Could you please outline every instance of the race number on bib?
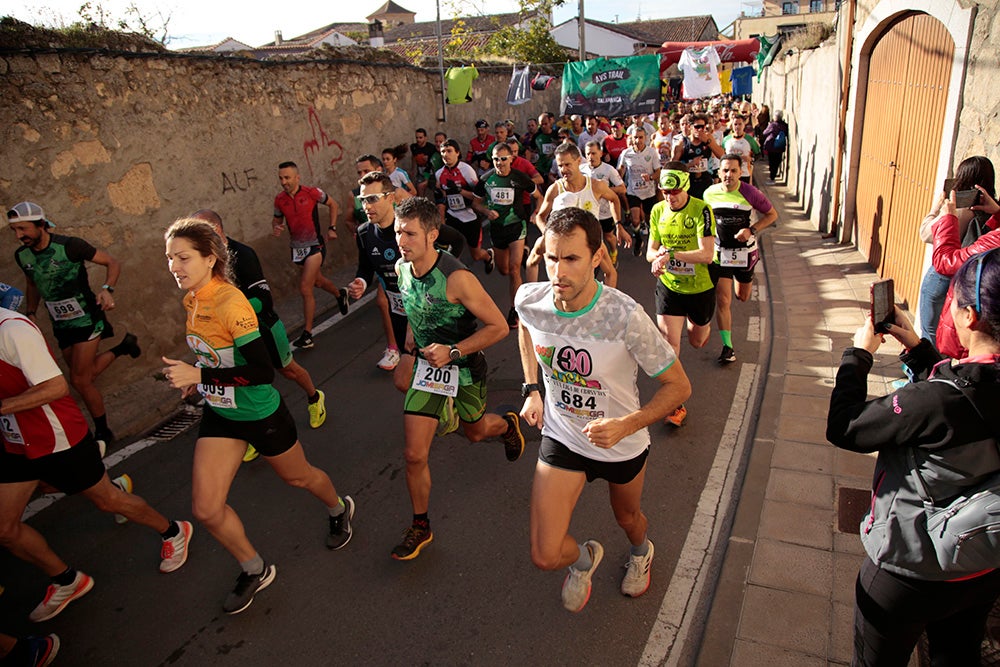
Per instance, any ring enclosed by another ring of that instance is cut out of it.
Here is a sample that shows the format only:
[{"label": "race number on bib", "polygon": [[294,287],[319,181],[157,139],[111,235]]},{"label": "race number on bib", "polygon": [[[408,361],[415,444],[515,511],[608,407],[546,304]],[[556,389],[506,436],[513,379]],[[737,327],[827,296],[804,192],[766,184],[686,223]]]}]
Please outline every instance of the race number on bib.
[{"label": "race number on bib", "polygon": [[719,253],[720,265],[724,267],[737,267],[744,268],[748,266],[750,249],[746,248],[729,249],[727,248],[719,248]]},{"label": "race number on bib", "polygon": [[447,204],[449,209],[454,211],[466,209],[464,197],[460,194],[447,194]]},{"label": "race number on bib", "polygon": [[670,274],[681,276],[695,276],[695,265],[679,260],[671,258],[668,262],[666,269]]},{"label": "race number on bib", "polygon": [[386,294],[388,298],[391,312],[400,315],[406,315],[406,313],[401,294],[397,292],[393,292],[386,290]]},{"label": "race number on bib", "polygon": [[54,321],[66,321],[84,317],[86,313],[79,301],[75,298],[70,298],[65,300],[46,302],[46,306]]},{"label": "race number on bib", "polygon": [[24,445],[25,442],[16,419],[13,415],[4,415],[0,417],[0,431],[6,441],[13,444]]},{"label": "race number on bib", "polygon": [[549,156],[553,154],[558,144],[552,143],[547,143],[542,145],[542,152],[544,156]]},{"label": "race number on bib", "polygon": [[423,358],[418,358],[411,385],[413,389],[445,396],[455,397],[458,393],[459,379],[459,368],[453,364],[439,368],[435,368]]},{"label": "race number on bib", "polygon": [[301,248],[291,248],[292,261],[297,262],[304,261],[309,255],[312,247],[303,247]]},{"label": "race number on bib", "polygon": [[609,399],[607,390],[581,386],[554,380],[553,400],[556,410],[565,417],[584,422],[588,422],[595,419],[607,417],[609,408]]},{"label": "race number on bib", "polygon": [[223,409],[234,409],[238,407],[235,398],[235,387],[199,384],[197,387],[198,392],[202,395],[207,403],[214,408]]},{"label": "race number on bib", "polygon": [[512,205],[514,202],[515,189],[511,188],[493,188],[491,192],[491,196],[494,203],[498,205]]}]

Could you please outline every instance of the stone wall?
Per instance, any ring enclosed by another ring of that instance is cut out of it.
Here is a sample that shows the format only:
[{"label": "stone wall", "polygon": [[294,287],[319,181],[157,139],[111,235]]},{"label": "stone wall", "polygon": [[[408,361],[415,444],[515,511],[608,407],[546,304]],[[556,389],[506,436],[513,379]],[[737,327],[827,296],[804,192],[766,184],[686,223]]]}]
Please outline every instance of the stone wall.
[{"label": "stone wall", "polygon": [[[305,184],[322,187],[341,203],[356,180],[354,157],[412,140],[415,127],[445,131],[466,147],[476,119],[513,119],[521,129],[529,116],[558,108],[559,86],[537,93],[530,103],[511,107],[505,101],[511,71],[483,71],[473,87],[473,103],[447,107],[447,122],[440,122],[439,74],[405,65],[329,61],[273,63],[214,57],[53,52],[33,54],[0,54],[0,127],[4,152],[0,165],[0,200],[6,207],[24,199],[40,203],[60,233],[80,236],[125,262],[111,319],[119,335],[128,330],[138,334],[145,353],[139,361],[119,360],[99,380],[109,402],[113,428],[122,434],[141,432],[175,407],[177,394],[151,378],[161,355],[184,356],[182,295],[168,273],[163,254],[162,232],[176,218],[203,207],[219,211],[231,236],[255,245],[275,293],[278,308],[290,329],[301,324],[301,308],[296,288],[297,270],[289,261],[287,239],[269,236],[273,197],[279,190],[275,168],[281,160],[297,161]],[[355,244],[347,233],[328,245],[327,271],[346,278],[354,274]],[[10,234],[0,245],[0,280],[22,287],[25,281],[11,258],[17,242]],[[103,283],[104,268],[91,268],[91,285]]]}]

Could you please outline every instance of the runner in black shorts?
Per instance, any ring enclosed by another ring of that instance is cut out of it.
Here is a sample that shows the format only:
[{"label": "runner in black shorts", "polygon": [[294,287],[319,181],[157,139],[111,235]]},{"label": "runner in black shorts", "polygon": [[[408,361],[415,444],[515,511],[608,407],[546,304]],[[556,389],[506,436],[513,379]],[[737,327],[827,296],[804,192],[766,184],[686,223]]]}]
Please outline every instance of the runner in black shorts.
[{"label": "runner in black shorts", "polygon": [[211,224],[191,218],[175,221],[165,235],[168,266],[179,287],[185,290],[186,341],[198,360],[196,366],[164,357],[166,380],[185,397],[198,391],[204,398],[206,406],[194,452],[192,502],[195,516],[240,564],[242,569],[235,587],[222,606],[230,614],[240,613],[252,603],[255,594],[270,585],[276,575],[275,566],[265,563],[249,541],[237,513],[227,503],[228,492],[250,439],[282,480],[309,492],[326,506],[329,516],[328,549],[341,549],[351,540],[354,503],[350,496],[339,497],[327,474],[309,463],[297,438],[296,427],[279,394],[270,383],[274,375],[252,306],[241,291],[227,281],[229,252]]},{"label": "runner in black shorts", "polygon": [[0,545],[43,570],[52,580],[44,600],[29,614],[30,621],[41,622],[58,615],[70,602],[86,594],[94,586],[91,577],[68,566],[50,547],[42,535],[22,521],[22,516],[40,481],[64,493],[83,495],[102,511],[121,514],[132,522],[155,529],[162,536],[160,572],[173,572],[186,562],[192,527],[189,522],[169,520],[136,495],[124,492],[112,483],[106,472],[97,442],[90,433],[83,414],[68,393],[68,386],[37,327],[21,314],[0,308],[0,363],[5,369],[0,375],[0,516]]},{"label": "runner in black shorts", "polygon": [[459,160],[460,150],[457,141],[448,138],[440,147],[440,153],[444,164],[435,174],[437,204],[447,224],[459,230],[465,238],[473,261],[483,261],[485,273],[489,274],[493,271],[495,264],[493,252],[482,249],[482,227],[478,216],[472,206],[474,195],[473,191],[479,179],[473,167]]},{"label": "runner in black shorts", "polygon": [[[312,428],[319,428],[326,420],[325,393],[316,388],[308,371],[294,360],[284,324],[274,310],[272,294],[255,251],[249,246],[236,241],[226,236],[221,218],[216,212],[204,209],[193,214],[191,218],[203,220],[212,225],[216,232],[225,241],[236,285],[248,299],[257,315],[261,336],[267,348],[273,367],[285,377],[299,385],[306,394],[309,423]],[[256,449],[248,444],[244,461],[257,459]]]}]

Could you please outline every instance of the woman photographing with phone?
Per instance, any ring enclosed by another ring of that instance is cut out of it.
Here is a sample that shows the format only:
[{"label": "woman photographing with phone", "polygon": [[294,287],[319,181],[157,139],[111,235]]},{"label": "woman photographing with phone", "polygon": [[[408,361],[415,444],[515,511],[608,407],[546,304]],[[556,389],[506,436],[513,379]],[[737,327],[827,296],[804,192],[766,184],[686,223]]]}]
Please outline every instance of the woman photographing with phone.
[{"label": "woman photographing with phone", "polygon": [[922,631],[927,631],[933,665],[977,665],[988,613],[1000,593],[1000,522],[986,510],[981,528],[948,539],[955,523],[969,518],[979,505],[968,503],[962,512],[953,501],[982,491],[994,505],[1000,484],[1000,414],[995,407],[1000,399],[1000,249],[969,258],[955,273],[951,312],[959,338],[970,354],[955,363],[947,363],[926,339],[921,341],[899,308],[885,330],[906,348],[900,356],[918,379],[886,397],[867,401],[867,377],[883,337],[875,332],[870,318],[854,335],[854,346],[845,350],[830,403],[826,438],[837,447],[860,452],[877,452],[871,508],[861,524],[861,540],[867,554],[856,583],[854,665],[905,665]]},{"label": "woman photographing with phone", "polygon": [[211,224],[195,219],[181,219],[172,224],[165,234],[168,269],[185,294],[186,341],[197,359],[196,366],[164,357],[164,374],[172,387],[181,389],[184,397],[199,391],[206,403],[194,452],[192,494],[193,514],[240,563],[242,571],[222,608],[231,615],[242,611],[252,603],[255,594],[270,585],[276,576],[276,566],[265,562],[247,538],[242,521],[226,501],[231,484],[241,464],[247,443],[251,442],[279,476],[289,485],[306,489],[327,507],[329,515],[328,549],[340,549],[350,541],[354,503],[350,496],[340,499],[326,472],[310,465],[297,438],[296,424],[277,391],[270,385],[275,374],[252,307],[243,294],[228,280],[228,251]]}]

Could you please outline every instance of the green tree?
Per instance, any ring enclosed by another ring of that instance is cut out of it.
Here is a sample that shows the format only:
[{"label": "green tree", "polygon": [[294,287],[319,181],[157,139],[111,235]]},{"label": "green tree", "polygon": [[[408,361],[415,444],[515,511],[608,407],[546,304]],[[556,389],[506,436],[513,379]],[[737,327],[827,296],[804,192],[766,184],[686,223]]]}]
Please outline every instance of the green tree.
[{"label": "green tree", "polygon": [[[447,50],[449,54],[470,57],[499,56],[532,63],[562,63],[568,59],[568,52],[554,40],[549,32],[552,26],[550,20],[552,9],[563,4],[566,0],[519,0],[519,21],[517,25],[503,24],[497,18],[493,19],[495,31],[488,42],[480,48],[470,48],[467,44],[470,31],[465,22],[459,19],[454,22]],[[475,0],[454,0],[447,5],[453,16],[486,15],[483,7]]]}]

